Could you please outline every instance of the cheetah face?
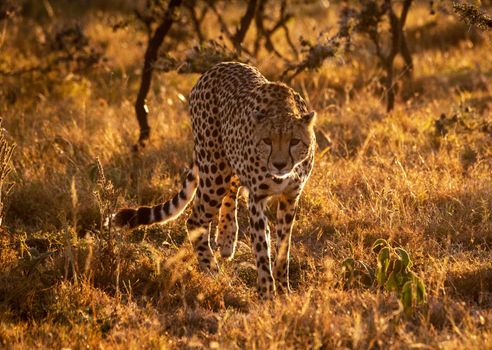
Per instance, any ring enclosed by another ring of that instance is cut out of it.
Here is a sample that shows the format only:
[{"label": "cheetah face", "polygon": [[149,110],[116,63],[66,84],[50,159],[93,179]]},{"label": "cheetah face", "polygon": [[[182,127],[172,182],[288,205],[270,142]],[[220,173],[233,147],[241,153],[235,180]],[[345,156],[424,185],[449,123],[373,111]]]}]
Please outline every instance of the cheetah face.
[{"label": "cheetah face", "polygon": [[275,177],[280,178],[288,177],[295,167],[302,162],[308,157],[314,133],[313,128],[316,116],[316,112],[311,112],[303,115],[299,118],[290,118],[280,123],[269,118],[263,118],[257,115],[256,138],[256,149],[262,165],[266,167],[269,174]]}]

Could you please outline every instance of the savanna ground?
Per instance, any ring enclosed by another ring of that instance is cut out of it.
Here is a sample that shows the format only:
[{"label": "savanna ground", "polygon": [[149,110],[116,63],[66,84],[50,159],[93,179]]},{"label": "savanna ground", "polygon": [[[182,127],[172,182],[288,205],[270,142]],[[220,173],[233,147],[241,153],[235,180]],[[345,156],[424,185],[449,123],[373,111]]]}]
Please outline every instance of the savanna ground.
[{"label": "savanna ground", "polygon": [[[319,71],[302,73],[291,82],[318,113],[318,132],[330,136],[331,144],[319,142],[315,169],[302,197],[293,235],[291,277],[294,293],[263,302],[258,300],[255,288],[256,272],[249,240],[244,202],[240,207],[240,240],[234,261],[221,261],[221,271],[216,277],[199,272],[184,227],[188,211],[173,223],[127,232],[115,232],[110,241],[100,230],[100,207],[95,194],[109,195],[101,182],[97,158],[117,192],[118,206],[157,203],[169,198],[180,187],[182,174],[192,157],[192,139],[186,99],[198,75],[170,73],[155,74],[149,100],[152,137],[146,148],[137,155],[130,150],[139,130],[133,109],[146,41],[145,33],[131,25],[113,32],[109,22],[129,15],[129,5],[79,5],[62,1],[54,2],[50,18],[41,5],[23,17],[3,23],[0,51],[2,69],[42,62],[46,57],[36,55],[43,43],[43,29],[78,20],[89,38],[104,51],[105,60],[89,70],[66,73],[66,69],[1,78],[0,112],[8,142],[16,143],[8,184],[12,182],[0,239],[0,347],[11,348],[245,348],[268,349],[305,348],[393,348],[492,349],[492,120],[490,116],[492,64],[490,35],[472,30],[453,16],[439,13],[431,17],[426,6],[417,6],[410,11],[407,28],[415,65],[412,84],[399,84],[399,97],[395,111],[386,114],[379,70],[369,44],[362,41],[353,55],[328,61]],[[396,296],[373,285],[368,287],[343,284],[341,263],[350,256],[375,266],[376,256],[370,249],[377,237],[407,249],[427,290],[427,302],[414,307],[410,313],[403,312]],[[319,30],[336,22],[337,7],[308,5],[298,7],[295,19],[289,23],[293,36],[315,37]],[[283,69],[283,62],[263,51],[253,63],[270,78],[278,77]],[[281,34],[273,37],[280,51],[289,52]],[[442,112],[448,116],[441,129],[435,125]],[[211,15],[206,28],[218,27]],[[252,29],[246,40],[247,46],[255,35]],[[180,43],[182,51],[194,43]]]}]

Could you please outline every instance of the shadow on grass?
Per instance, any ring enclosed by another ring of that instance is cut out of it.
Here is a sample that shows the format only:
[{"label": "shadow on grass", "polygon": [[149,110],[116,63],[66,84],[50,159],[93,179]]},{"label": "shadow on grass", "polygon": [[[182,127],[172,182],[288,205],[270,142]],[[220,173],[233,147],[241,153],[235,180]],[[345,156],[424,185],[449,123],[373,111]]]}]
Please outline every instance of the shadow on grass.
[{"label": "shadow on grass", "polygon": [[492,266],[489,262],[486,266],[482,266],[472,270],[454,271],[448,272],[445,282],[445,286],[451,295],[457,296],[459,298],[468,302],[473,302],[485,308],[489,308],[492,307]]},{"label": "shadow on grass", "polygon": [[442,73],[416,78],[412,83],[407,85],[402,92],[402,97],[408,97],[417,93],[422,96],[424,96],[430,91],[432,91],[432,99],[441,98],[445,98],[457,92],[473,92],[477,91],[488,92],[488,85],[487,81],[488,77],[492,75],[491,71],[484,72],[474,69],[461,69],[463,70],[442,74]]},{"label": "shadow on grass", "polygon": [[438,50],[445,51],[460,45],[465,41],[469,41],[474,45],[480,45],[486,41],[478,29],[461,22],[457,21],[442,20],[442,24],[435,20],[434,20],[424,24],[424,25],[406,29],[406,35],[412,54],[418,53],[429,50]]}]

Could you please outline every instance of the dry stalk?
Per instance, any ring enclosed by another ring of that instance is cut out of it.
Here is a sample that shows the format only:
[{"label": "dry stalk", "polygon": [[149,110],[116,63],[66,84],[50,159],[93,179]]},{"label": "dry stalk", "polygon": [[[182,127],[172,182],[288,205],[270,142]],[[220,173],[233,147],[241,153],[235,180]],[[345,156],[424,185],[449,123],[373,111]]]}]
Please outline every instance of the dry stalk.
[{"label": "dry stalk", "polygon": [[7,184],[7,178],[12,170],[11,159],[15,148],[15,144],[8,142],[6,138],[6,132],[2,126],[2,120],[0,117],[0,226],[2,225],[3,217],[5,213],[5,200],[10,192],[14,184]]}]

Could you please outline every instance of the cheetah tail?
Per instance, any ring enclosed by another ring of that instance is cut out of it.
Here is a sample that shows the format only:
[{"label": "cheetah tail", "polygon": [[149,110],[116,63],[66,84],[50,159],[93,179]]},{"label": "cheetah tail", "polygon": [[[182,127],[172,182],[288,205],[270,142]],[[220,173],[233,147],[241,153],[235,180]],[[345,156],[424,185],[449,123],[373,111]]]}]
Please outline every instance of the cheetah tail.
[{"label": "cheetah tail", "polygon": [[184,210],[194,197],[198,181],[198,167],[195,163],[189,171],[184,182],[181,190],[170,200],[152,207],[148,207],[144,206],[133,209],[131,208],[120,209],[117,213],[113,215],[112,220],[113,224],[118,227],[123,227],[134,228],[143,225],[150,225],[156,223],[163,223],[177,218]]}]

